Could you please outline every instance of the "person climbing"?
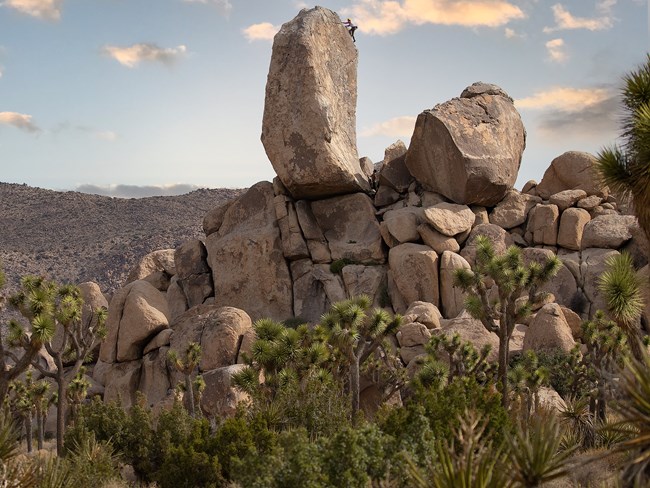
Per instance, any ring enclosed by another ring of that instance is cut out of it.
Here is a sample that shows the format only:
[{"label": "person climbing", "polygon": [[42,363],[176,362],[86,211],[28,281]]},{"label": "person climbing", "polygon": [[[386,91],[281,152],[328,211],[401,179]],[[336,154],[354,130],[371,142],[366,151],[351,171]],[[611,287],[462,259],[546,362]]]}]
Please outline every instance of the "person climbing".
[{"label": "person climbing", "polygon": [[358,27],[352,23],[351,19],[347,18],[346,22],[342,22],[347,29],[353,40],[353,42],[357,42],[356,41],[354,34]]}]

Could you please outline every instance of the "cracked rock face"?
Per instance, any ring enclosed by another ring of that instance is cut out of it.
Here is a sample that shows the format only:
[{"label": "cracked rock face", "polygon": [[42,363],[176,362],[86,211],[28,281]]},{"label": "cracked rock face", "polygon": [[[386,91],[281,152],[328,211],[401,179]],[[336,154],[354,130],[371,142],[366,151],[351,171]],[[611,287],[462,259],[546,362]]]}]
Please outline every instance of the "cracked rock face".
[{"label": "cracked rock face", "polygon": [[421,113],[418,117],[406,158],[406,165],[413,176],[430,190],[441,194],[458,204],[493,206],[500,201],[513,186],[516,180],[525,144],[525,129],[511,98],[497,86],[481,83],[476,83],[463,91],[461,98],[456,98]]},{"label": "cracked rock face", "polygon": [[369,184],[359,162],[356,143],[357,53],[355,46],[337,14],[321,6],[308,10],[303,10],[291,21],[283,25],[275,38],[268,77],[261,139],[268,157],[281,181],[295,199],[311,199],[369,190]]}]

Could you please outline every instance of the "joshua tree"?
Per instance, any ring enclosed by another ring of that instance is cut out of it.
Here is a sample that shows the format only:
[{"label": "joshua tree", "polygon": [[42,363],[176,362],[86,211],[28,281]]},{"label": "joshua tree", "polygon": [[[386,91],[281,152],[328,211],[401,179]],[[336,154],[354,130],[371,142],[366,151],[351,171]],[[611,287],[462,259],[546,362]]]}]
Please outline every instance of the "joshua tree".
[{"label": "joshua tree", "polygon": [[623,148],[615,147],[605,149],[599,153],[597,167],[605,184],[609,185],[611,189],[623,195],[630,195],[641,227],[650,241],[650,54],[641,67],[625,76],[622,91],[623,107],[625,114],[622,130]]},{"label": "joshua tree", "polygon": [[631,256],[626,252],[612,256],[606,261],[607,269],[598,279],[598,284],[606,299],[609,312],[619,328],[626,334],[631,351],[635,358],[640,361],[643,357],[641,332],[638,321],[643,311],[644,304],[641,292],[642,282],[634,268]]},{"label": "joshua tree", "polygon": [[[54,334],[54,324],[45,317],[52,313],[51,305],[46,299],[46,294],[42,289],[44,279],[35,277],[24,277],[21,281],[21,313],[29,322],[29,326],[25,327],[15,320],[9,322],[9,332],[5,340],[4,334],[0,334],[0,398],[5,399],[8,392],[9,384],[16,379],[28,368],[43,346]],[[4,274],[0,268],[0,290],[3,286],[5,281]],[[9,304],[13,303],[15,299],[9,298]],[[2,297],[0,297],[0,308],[2,304]]]},{"label": "joshua tree", "polygon": [[10,385],[10,389],[13,394],[11,404],[15,413],[21,418],[25,429],[27,448],[28,453],[32,453],[33,430],[32,426],[35,409],[35,404],[32,389],[34,384],[31,370],[28,371],[25,378],[25,382],[17,380],[13,381]]},{"label": "joshua tree", "polygon": [[105,335],[106,311],[103,307],[84,317],[82,312],[83,302],[79,288],[71,285],[59,286],[40,277],[25,277],[23,281],[23,290],[10,298],[10,304],[31,322],[32,332],[30,337],[26,329],[16,322],[12,322],[11,332],[14,342],[22,345],[25,350],[30,351],[33,343],[32,338],[36,333],[40,337],[39,344],[43,345],[52,357],[57,368],[53,371],[47,369],[35,359],[35,354],[31,358],[31,363],[43,376],[54,379],[57,384],[57,454],[62,455],[67,402],[66,390],[71,379],[75,377],[93,349]]},{"label": "joshua tree", "polygon": [[38,450],[43,449],[44,437],[44,427],[48,408],[57,401],[53,401],[53,396],[48,396],[50,385],[46,380],[40,380],[34,384],[32,392],[33,394],[36,413]]},{"label": "joshua tree", "polygon": [[[484,236],[479,236],[476,241],[476,254],[475,263],[471,270],[465,269],[456,269],[453,283],[467,293],[466,308],[473,317],[480,320],[486,329],[497,334],[499,338],[499,365],[497,374],[502,396],[502,404],[506,409],[508,405],[508,364],[509,342],[517,321],[530,314],[532,305],[540,302],[544,294],[537,289],[557,274],[562,262],[555,256],[550,258],[542,265],[535,262],[524,265],[520,249],[515,246],[509,247],[503,255],[497,256],[490,240]],[[496,301],[492,301],[488,286],[492,281],[497,289]]]},{"label": "joshua tree", "polygon": [[71,416],[74,421],[78,408],[86,397],[90,383],[85,376],[86,369],[82,366],[75,377],[70,381],[67,390],[68,400],[71,407]]},{"label": "joshua tree", "polygon": [[401,324],[401,316],[397,315],[391,318],[390,314],[381,309],[375,309],[369,316],[368,313],[371,303],[369,296],[362,295],[355,298],[336,303],[331,307],[330,311],[323,315],[320,326],[327,332],[330,343],[342,353],[341,359],[347,366],[349,373],[349,382],[353,420],[359,411],[360,385],[360,373],[361,367],[366,361],[382,344],[387,335],[396,331]]},{"label": "joshua tree", "polygon": [[183,358],[179,357],[177,352],[173,350],[168,350],[168,359],[179,372],[183,374],[184,378],[184,390],[187,396],[187,401],[188,411],[191,416],[195,416],[195,404],[194,391],[192,377],[201,360],[201,345],[195,342],[190,342],[187,347]]}]

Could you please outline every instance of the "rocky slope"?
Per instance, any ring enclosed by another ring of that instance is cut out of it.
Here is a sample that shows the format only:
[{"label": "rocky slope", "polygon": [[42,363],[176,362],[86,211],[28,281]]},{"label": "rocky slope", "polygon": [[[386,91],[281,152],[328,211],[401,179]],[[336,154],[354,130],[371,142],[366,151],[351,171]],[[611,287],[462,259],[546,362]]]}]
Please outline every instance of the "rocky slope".
[{"label": "rocky slope", "polygon": [[242,190],[230,189],[201,189],[184,195],[135,199],[124,199],[72,192],[60,192],[14,184],[0,183],[0,259],[7,275],[9,287],[13,288],[22,276],[28,274],[41,274],[58,281],[78,283],[92,281],[98,283],[104,292],[109,294],[122,285],[129,271],[142,256],[156,249],[175,248],[184,241],[203,237],[202,220],[210,209],[240,194]]}]

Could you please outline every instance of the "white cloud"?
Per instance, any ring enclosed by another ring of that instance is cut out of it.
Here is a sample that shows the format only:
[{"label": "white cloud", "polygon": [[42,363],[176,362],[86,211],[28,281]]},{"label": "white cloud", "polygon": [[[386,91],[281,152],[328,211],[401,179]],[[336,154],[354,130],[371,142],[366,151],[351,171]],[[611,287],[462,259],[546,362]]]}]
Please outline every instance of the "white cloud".
[{"label": "white cloud", "polygon": [[360,136],[364,137],[379,136],[377,135],[393,137],[411,137],[415,126],[416,117],[410,116],[400,116],[373,125],[360,131]]},{"label": "white cloud", "polygon": [[368,34],[387,35],[396,33],[410,24],[419,25],[428,24],[451,25],[458,25],[468,27],[499,27],[515,20],[524,18],[525,14],[519,7],[506,0],[357,0],[352,6],[341,11],[345,16],[353,18],[354,23],[358,25],[360,30]]},{"label": "white cloud", "polygon": [[275,34],[279,31],[280,27],[279,27],[267,22],[263,22],[265,23],[254,24],[242,30],[243,34],[248,40],[250,42],[257,40],[273,40]]},{"label": "white cloud", "polygon": [[115,141],[118,137],[116,133],[112,131],[98,131],[94,134],[97,139],[98,139],[106,141],[111,142]]},{"label": "white cloud", "polygon": [[24,14],[43,19],[50,20],[59,20],[61,15],[61,11],[63,0],[4,0],[0,5],[14,9]]},{"label": "white cloud", "polygon": [[537,92],[531,96],[515,100],[515,104],[518,109],[552,109],[564,112],[576,112],[592,106],[600,104],[611,98],[612,94],[610,90],[606,88],[586,88],[556,87],[548,90]]},{"label": "white cloud", "polygon": [[507,27],[504,30],[504,34],[506,38],[511,39],[522,38],[522,39],[526,37],[524,33],[520,33],[511,28]]},{"label": "white cloud", "polygon": [[0,78],[4,77],[3,76],[3,71],[4,69],[1,65],[0,68]]},{"label": "white cloud", "polygon": [[573,16],[562,4],[556,4],[551,7],[553,12],[556,25],[552,27],[545,27],[543,30],[546,34],[560,30],[584,29],[592,31],[603,30],[611,28],[614,20],[611,14],[611,9],[617,0],[605,0],[597,3],[597,10],[600,15],[599,17],[589,18]]},{"label": "white cloud", "polygon": [[0,124],[9,125],[25,131],[34,133],[36,132],[40,132],[41,129],[32,122],[32,116],[30,115],[13,112],[0,112]]},{"label": "white cloud", "polygon": [[564,40],[560,38],[549,40],[545,45],[548,51],[549,59],[553,62],[563,63],[568,60],[568,55],[565,50]]},{"label": "white cloud", "polygon": [[208,4],[215,5],[222,14],[227,15],[230,13],[233,7],[229,0],[183,0],[183,2],[188,3],[195,3]]},{"label": "white cloud", "polygon": [[143,61],[160,62],[169,66],[188,51],[185,45],[180,45],[175,48],[162,48],[154,44],[144,43],[140,43],[128,47],[106,46],[103,48],[103,52],[125,66],[132,68],[136,66]]}]

